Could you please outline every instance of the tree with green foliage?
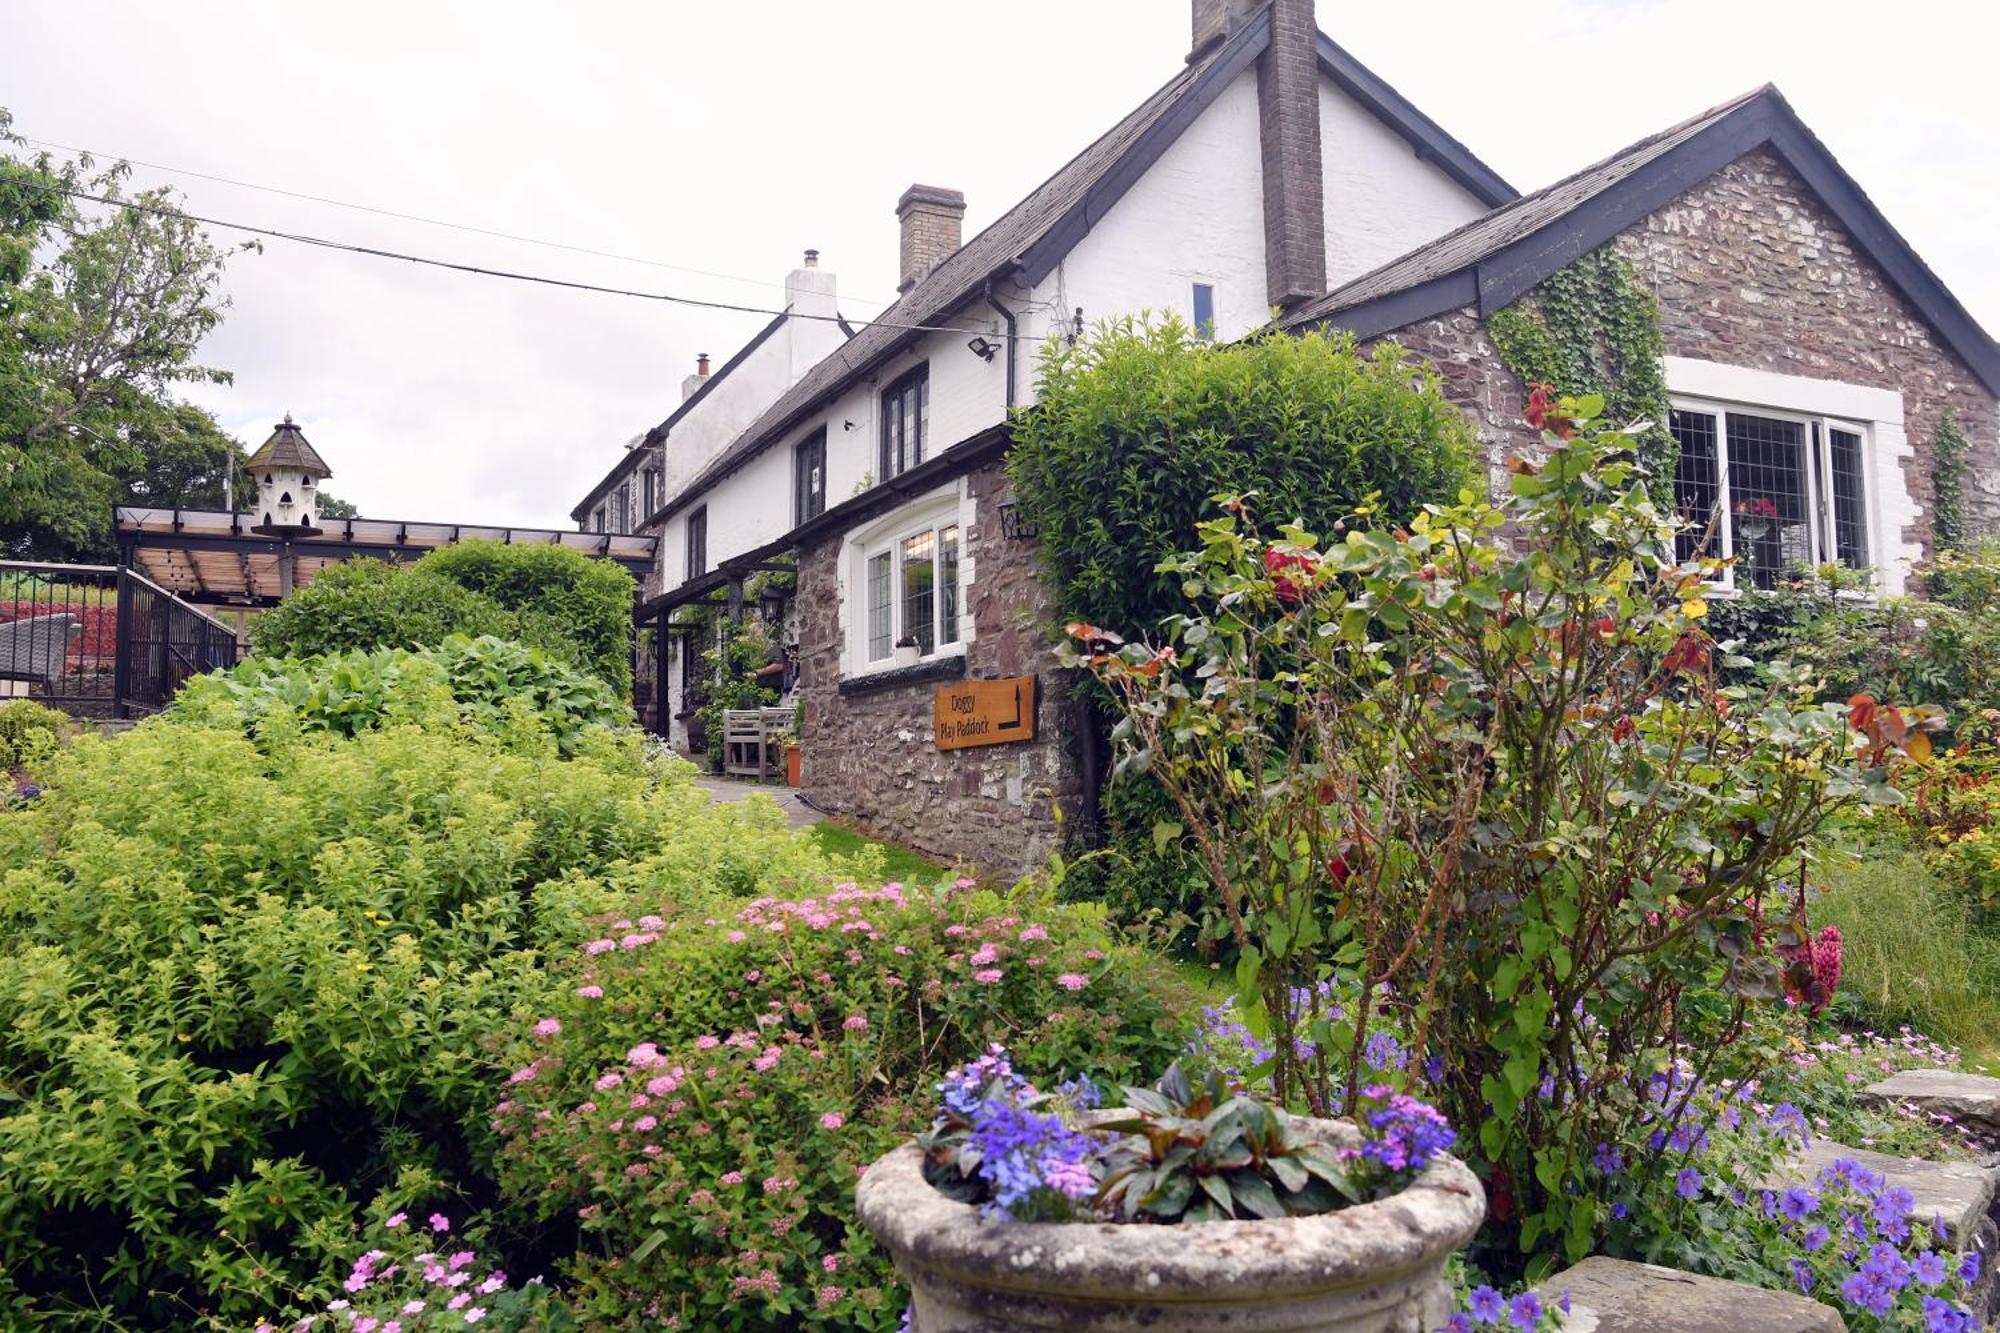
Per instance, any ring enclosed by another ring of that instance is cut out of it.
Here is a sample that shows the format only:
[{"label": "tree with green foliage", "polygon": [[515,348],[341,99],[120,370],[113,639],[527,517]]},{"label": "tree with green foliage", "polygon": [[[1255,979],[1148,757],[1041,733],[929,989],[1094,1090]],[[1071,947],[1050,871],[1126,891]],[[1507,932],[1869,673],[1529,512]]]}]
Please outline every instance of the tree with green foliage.
[{"label": "tree with green foliage", "polygon": [[1343,333],[1294,337],[1274,331],[1233,345],[1214,346],[1179,319],[1111,321],[1075,347],[1053,342],[1042,356],[1037,408],[1018,417],[1008,467],[1019,505],[1039,530],[1045,575],[1059,618],[1149,627],[1182,608],[1179,580],[1155,567],[1190,546],[1219,493],[1255,493],[1261,511],[1324,528],[1365,506],[1391,521],[1405,521],[1428,502],[1452,499],[1473,477],[1474,435],[1464,415],[1445,398],[1436,374],[1390,343],[1363,352]]},{"label": "tree with green foliage", "polygon": [[[61,162],[44,153],[24,158],[0,154],[0,548],[12,553],[73,558],[108,553],[110,505],[217,479],[236,448],[210,417],[171,396],[179,384],[228,382],[229,374],[197,363],[199,344],[219,322],[227,303],[218,290],[230,251],[216,245],[159,190],[125,197],[126,164],[98,170],[88,156]],[[78,202],[78,194],[119,201],[109,208]],[[5,113],[0,112],[0,139],[16,146]]]}]

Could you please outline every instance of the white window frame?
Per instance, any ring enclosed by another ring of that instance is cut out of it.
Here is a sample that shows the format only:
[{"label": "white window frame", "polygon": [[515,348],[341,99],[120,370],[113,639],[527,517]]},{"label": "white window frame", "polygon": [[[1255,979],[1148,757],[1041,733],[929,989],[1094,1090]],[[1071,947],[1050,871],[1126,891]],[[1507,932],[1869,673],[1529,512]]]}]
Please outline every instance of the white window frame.
[{"label": "white window frame", "polygon": [[[1699,411],[1733,409],[1754,415],[1829,420],[1839,429],[1861,428],[1864,514],[1875,596],[1901,595],[1912,567],[1922,559],[1921,547],[1903,535],[1920,522],[1921,512],[1905,480],[1906,467],[1914,466],[1914,451],[1906,435],[1902,391],[1670,355],[1663,360],[1672,405]],[[1823,448],[1831,444],[1822,425]]]},{"label": "white window frame", "polygon": [[[1716,505],[1723,519],[1715,524],[1717,541],[1709,556],[1731,561],[1723,570],[1717,586],[1733,590],[1737,587],[1730,460],[1728,452],[1727,416],[1733,414],[1787,422],[1800,426],[1804,464],[1802,471],[1808,523],[1809,567],[1839,562],[1834,498],[1831,493],[1832,463],[1832,431],[1837,430],[1860,437],[1861,445],[1863,527],[1870,563],[1860,569],[1872,572],[1880,546],[1876,520],[1876,479],[1868,422],[1838,417],[1806,414],[1758,405],[1670,394],[1672,409],[1711,416],[1716,424],[1717,478]],[[1827,492],[1822,494],[1821,479],[1827,482]]]},{"label": "white window frame", "polygon": [[[943,490],[924,497],[874,523],[849,534],[843,563],[842,618],[844,626],[842,676],[860,677],[897,669],[894,643],[906,634],[903,600],[903,543],[912,536],[954,527],[958,530],[956,638],[949,642],[935,641],[920,663],[964,655],[975,634],[968,599],[975,575],[968,539],[971,526],[971,502],[962,496],[960,484],[954,483]],[[886,656],[871,658],[869,564],[884,553],[889,555],[890,648]],[[933,586],[932,619],[934,630],[939,624],[944,600],[941,549],[934,546],[933,560],[938,564]]]}]

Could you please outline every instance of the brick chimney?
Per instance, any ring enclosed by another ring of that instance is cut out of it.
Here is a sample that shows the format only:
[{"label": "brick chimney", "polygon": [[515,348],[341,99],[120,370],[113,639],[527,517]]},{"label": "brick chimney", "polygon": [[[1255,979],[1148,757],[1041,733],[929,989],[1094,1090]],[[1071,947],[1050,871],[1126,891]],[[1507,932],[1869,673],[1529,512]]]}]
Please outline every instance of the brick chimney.
[{"label": "brick chimney", "polygon": [[[1282,309],[1325,293],[1327,286],[1326,225],[1314,0],[1269,0],[1272,40],[1257,64],[1267,266],[1267,302]],[[1198,22],[1205,0],[1194,0]]]},{"label": "brick chimney", "polygon": [[683,378],[683,401],[687,400],[705,384],[710,374],[710,357],[706,352],[698,354],[696,372]]},{"label": "brick chimney", "polygon": [[900,271],[899,294],[907,291],[961,247],[965,197],[960,191],[915,183],[899,199],[896,210],[900,225]]}]

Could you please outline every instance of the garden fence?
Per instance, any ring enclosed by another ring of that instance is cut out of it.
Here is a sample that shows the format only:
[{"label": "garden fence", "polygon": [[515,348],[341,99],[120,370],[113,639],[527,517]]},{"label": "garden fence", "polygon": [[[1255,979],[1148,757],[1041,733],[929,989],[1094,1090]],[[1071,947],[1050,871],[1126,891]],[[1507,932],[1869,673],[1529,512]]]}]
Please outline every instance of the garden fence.
[{"label": "garden fence", "polygon": [[239,651],[234,630],[129,569],[109,566],[0,561],[0,697],[31,697],[78,716],[127,717],[158,711],[191,675],[234,665]]}]

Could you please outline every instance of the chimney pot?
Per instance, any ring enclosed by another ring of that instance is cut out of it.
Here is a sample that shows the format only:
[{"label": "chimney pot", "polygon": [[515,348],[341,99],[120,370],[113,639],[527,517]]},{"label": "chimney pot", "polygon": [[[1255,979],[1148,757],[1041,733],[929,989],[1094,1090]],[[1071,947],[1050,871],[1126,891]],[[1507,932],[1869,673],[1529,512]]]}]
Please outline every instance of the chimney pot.
[{"label": "chimney pot", "polygon": [[710,358],[708,353],[699,353],[697,359],[697,374],[706,378],[710,373]]},{"label": "chimney pot", "polygon": [[818,267],[819,253],[817,249],[808,248],[804,252],[804,267],[810,269]]},{"label": "chimney pot", "polygon": [[961,191],[915,183],[902,194],[896,208],[900,226],[900,271],[899,294],[909,290],[960,248],[966,202]]}]

